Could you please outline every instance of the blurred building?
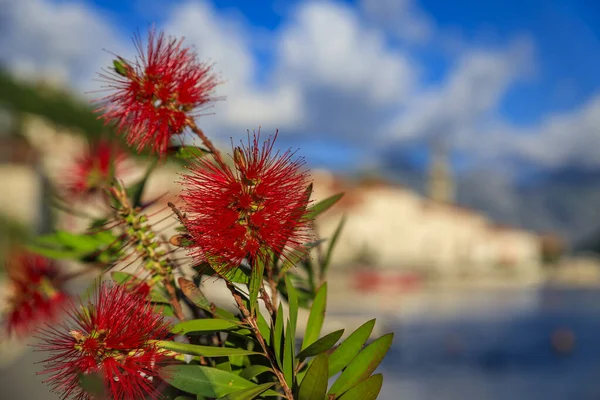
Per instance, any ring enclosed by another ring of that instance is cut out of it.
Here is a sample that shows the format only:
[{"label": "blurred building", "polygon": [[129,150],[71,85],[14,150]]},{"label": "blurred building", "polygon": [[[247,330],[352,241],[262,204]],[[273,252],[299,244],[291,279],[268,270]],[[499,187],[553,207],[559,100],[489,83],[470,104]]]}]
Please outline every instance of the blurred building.
[{"label": "blurred building", "polygon": [[438,153],[431,163],[428,186],[429,197],[425,197],[410,189],[397,184],[371,178],[353,183],[342,179],[326,171],[313,171],[315,197],[322,199],[340,192],[346,192],[341,201],[317,221],[317,228],[321,236],[325,238],[333,234],[343,214],[347,216],[346,224],[341,234],[335,251],[333,268],[352,268],[384,272],[392,280],[391,270],[430,279],[495,277],[529,281],[540,279],[542,271],[542,237],[535,233],[513,227],[497,225],[482,213],[453,204],[454,184],[450,170],[442,154]]}]

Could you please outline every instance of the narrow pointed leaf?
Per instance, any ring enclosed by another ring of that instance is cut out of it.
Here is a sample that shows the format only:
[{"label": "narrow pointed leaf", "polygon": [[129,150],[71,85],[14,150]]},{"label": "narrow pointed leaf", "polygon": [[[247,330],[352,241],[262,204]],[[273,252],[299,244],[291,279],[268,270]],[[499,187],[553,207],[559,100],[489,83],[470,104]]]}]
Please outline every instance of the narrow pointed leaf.
[{"label": "narrow pointed leaf", "polygon": [[281,352],[282,348],[281,349],[283,338],[283,310],[281,302],[279,306],[274,327],[272,331],[273,336],[272,339],[273,347],[275,354],[277,362],[280,368],[282,368]]},{"label": "narrow pointed leaf", "polygon": [[271,345],[271,332],[269,324],[267,322],[261,312],[257,312],[257,324],[259,331],[263,337],[267,345]]},{"label": "narrow pointed leaf", "polygon": [[250,280],[251,271],[246,267],[240,266],[236,268],[224,268],[217,265],[213,265],[206,263],[201,263],[203,264],[194,266],[194,269],[198,272],[203,275],[214,276],[216,275],[230,282],[237,283],[248,284]]},{"label": "narrow pointed leaf", "polygon": [[240,372],[240,376],[245,379],[250,380],[258,376],[263,373],[270,371],[272,371],[271,368],[261,365],[250,365]]},{"label": "narrow pointed leaf", "polygon": [[168,341],[157,341],[157,345],[162,348],[183,354],[195,355],[208,357],[234,356],[239,355],[255,355],[260,353],[239,348],[218,347],[183,343]]},{"label": "narrow pointed leaf", "polygon": [[326,395],[328,380],[327,372],[328,370],[328,358],[326,354],[321,354],[315,358],[307,371],[298,390],[298,400],[324,400]]},{"label": "narrow pointed leaf", "polygon": [[290,326],[294,337],[295,337],[296,331],[298,312],[298,295],[288,275],[286,273],[285,277],[285,281],[288,298],[289,315],[290,321]]},{"label": "narrow pointed leaf", "polygon": [[393,332],[379,338],[362,350],[341,374],[331,387],[328,393],[337,397],[341,395],[359,383],[367,379],[371,374],[379,365],[392,343],[393,337]]},{"label": "narrow pointed leaf", "polygon": [[250,311],[253,315],[257,308],[258,297],[263,281],[263,276],[265,265],[263,260],[259,257],[255,262],[252,269],[249,286]]},{"label": "narrow pointed leaf", "polygon": [[297,356],[298,359],[302,360],[308,357],[315,356],[328,350],[332,348],[342,336],[344,332],[344,328],[330,333],[321,338],[300,352]]},{"label": "narrow pointed leaf", "polygon": [[319,337],[325,316],[327,296],[327,284],[325,281],[319,289],[312,304],[306,328],[305,334],[302,345],[302,350],[303,350],[315,342]]},{"label": "narrow pointed leaf", "polygon": [[372,319],[363,324],[345,339],[329,356],[329,378],[339,372],[349,364],[354,359],[370,336],[374,327],[376,320]]},{"label": "narrow pointed leaf", "polygon": [[321,201],[315,204],[308,209],[305,215],[305,219],[311,220],[315,218],[320,214],[332,207],[336,203],[343,197],[344,193],[339,193]]},{"label": "narrow pointed leaf", "polygon": [[181,277],[178,280],[179,285],[186,298],[198,307],[217,317],[231,321],[238,322],[234,314],[228,311],[215,306],[210,303],[195,283],[185,278]]},{"label": "narrow pointed leaf", "polygon": [[329,241],[329,245],[321,266],[321,279],[324,279],[331,261],[332,256],[335,245],[345,224],[346,219],[345,215],[341,220]]},{"label": "narrow pointed leaf", "polygon": [[251,388],[243,389],[239,391],[231,393],[218,399],[223,400],[253,400],[264,392],[272,387],[276,383],[273,382],[261,384]]},{"label": "narrow pointed leaf", "polygon": [[379,394],[382,386],[383,380],[382,374],[377,374],[370,377],[364,381],[360,383],[353,388],[348,391],[338,399],[342,400],[375,400]]},{"label": "narrow pointed leaf", "polygon": [[[170,365],[162,369],[160,373],[162,379],[174,387],[185,392],[211,398],[217,398],[245,389],[257,387],[257,385],[232,373],[209,367],[196,365]],[[268,390],[262,394],[265,396],[278,396],[276,391]]]},{"label": "narrow pointed leaf", "polygon": [[293,383],[295,362],[294,352],[295,348],[295,337],[290,326],[290,322],[288,318],[286,330],[286,338],[284,344],[283,367],[283,371],[286,382],[289,388],[293,387]]},{"label": "narrow pointed leaf", "polygon": [[200,333],[211,333],[230,330],[238,328],[239,324],[234,323],[234,322],[222,319],[211,319],[207,318],[205,319],[198,319],[181,322],[173,326],[171,332],[177,334]]}]

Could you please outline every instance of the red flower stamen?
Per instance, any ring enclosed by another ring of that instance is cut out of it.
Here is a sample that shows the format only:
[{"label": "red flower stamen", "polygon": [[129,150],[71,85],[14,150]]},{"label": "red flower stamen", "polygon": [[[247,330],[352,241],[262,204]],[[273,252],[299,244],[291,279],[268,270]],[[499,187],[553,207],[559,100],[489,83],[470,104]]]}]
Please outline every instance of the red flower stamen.
[{"label": "red flower stamen", "polygon": [[46,381],[56,393],[61,394],[63,399],[92,399],[92,397],[79,386],[80,375],[96,374],[103,380],[106,393],[112,399],[139,399],[148,397],[157,398],[154,381],[159,378],[159,372],[168,358],[164,351],[157,347],[153,340],[162,340],[168,338],[170,329],[163,316],[155,312],[153,305],[137,293],[123,286],[108,286],[100,284],[95,293],[95,297],[82,308],[70,307],[68,321],[56,328],[48,326],[40,331],[38,350],[47,351],[52,355],[44,361],[46,369],[42,373],[51,375]]},{"label": "red flower stamen", "polygon": [[124,162],[126,158],[125,154],[115,143],[111,143],[105,140],[98,140],[100,141],[90,143],[83,154],[78,155],[75,159],[72,164],[68,166],[61,178],[63,187],[66,193],[69,198],[85,198],[109,186],[113,178],[120,176],[124,173]]},{"label": "red flower stamen", "polygon": [[23,252],[11,257],[6,265],[9,278],[9,284],[10,294],[8,300],[8,309],[5,315],[6,328],[9,334],[26,335],[42,323],[50,323],[57,320],[68,297],[58,281],[59,272],[57,266],[50,260],[36,254]]},{"label": "red flower stamen", "polygon": [[277,152],[273,155],[273,147],[277,134],[259,147],[259,135],[255,135],[248,145],[234,148],[234,170],[204,157],[191,167],[191,173],[183,177],[184,190],[182,194],[187,215],[186,227],[191,237],[190,252],[200,261],[208,261],[215,267],[228,269],[239,265],[246,256],[254,261],[272,252],[286,257],[292,251],[306,252],[304,245],[308,240],[310,223],[304,216],[309,199],[306,190],[308,185],[306,172],[301,171],[303,160],[292,161],[293,153],[288,151],[281,155]]},{"label": "red flower stamen", "polygon": [[107,83],[111,94],[97,101],[101,105],[96,111],[101,112],[101,118],[108,122],[114,122],[118,131],[127,133],[127,141],[139,151],[148,148],[159,155],[165,155],[172,137],[182,133],[192,118],[198,116],[198,111],[213,100],[212,93],[219,82],[208,64],[200,63],[195,52],[182,46],[182,39],[166,38],[162,32],[157,34],[152,28],[149,32],[148,44],[145,50],[140,36],[135,36],[134,41],[139,54],[134,63],[119,57],[114,63],[114,72],[107,75],[101,75]]}]

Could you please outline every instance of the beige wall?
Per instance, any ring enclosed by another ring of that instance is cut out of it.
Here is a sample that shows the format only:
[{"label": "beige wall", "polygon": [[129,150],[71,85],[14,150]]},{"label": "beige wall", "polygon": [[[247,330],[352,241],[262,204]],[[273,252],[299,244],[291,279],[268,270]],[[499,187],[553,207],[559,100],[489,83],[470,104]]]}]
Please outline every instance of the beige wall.
[{"label": "beige wall", "polygon": [[335,180],[330,173],[319,171],[313,174],[315,199],[320,200],[341,191],[346,191],[345,199],[317,220],[317,229],[323,238],[331,236],[343,214],[347,214],[347,223],[339,239],[334,258],[334,264],[341,268],[355,262],[365,247],[372,252],[375,267],[382,268],[413,270],[454,277],[498,274],[502,275],[527,276],[541,273],[540,238],[536,235],[516,229],[494,227],[486,217],[473,211],[430,201],[404,188],[379,184],[354,187]]}]

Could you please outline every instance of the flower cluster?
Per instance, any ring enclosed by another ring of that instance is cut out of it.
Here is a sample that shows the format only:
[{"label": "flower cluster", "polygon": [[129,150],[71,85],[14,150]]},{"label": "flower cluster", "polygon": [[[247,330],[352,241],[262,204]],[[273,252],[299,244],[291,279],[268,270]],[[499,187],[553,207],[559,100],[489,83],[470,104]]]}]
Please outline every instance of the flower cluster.
[{"label": "flower cluster", "polygon": [[233,157],[234,168],[208,159],[202,159],[191,167],[190,173],[183,177],[183,199],[188,217],[186,227],[191,237],[191,253],[202,261],[208,261],[214,266],[227,269],[239,266],[244,258],[255,260],[266,255],[269,251],[286,256],[291,251],[304,251],[303,244],[307,242],[309,223],[304,217],[308,202],[307,185],[307,174],[302,171],[303,160],[292,160],[294,154],[288,151],[283,154],[273,153],[276,135],[259,146],[259,135],[255,134],[253,139],[248,138],[248,145],[234,148]]},{"label": "flower cluster", "polygon": [[111,183],[112,179],[123,173],[123,163],[126,157],[124,152],[114,143],[109,142],[108,140],[101,139],[97,141],[90,142],[84,152],[76,157],[72,164],[66,169],[62,177],[63,186],[66,193],[69,198],[84,198],[106,187]]},{"label": "flower cluster", "polygon": [[182,47],[182,41],[174,38],[166,38],[162,32],[157,34],[151,29],[146,50],[138,35],[134,41],[139,54],[134,63],[120,58],[114,62],[114,73],[103,76],[111,93],[97,102],[101,105],[97,110],[106,122],[114,122],[118,130],[122,132],[126,131],[128,143],[137,147],[138,151],[148,148],[161,155],[165,154],[169,146],[170,139],[175,135],[181,134],[199,109],[213,100],[212,94],[218,83],[217,77],[211,71],[210,65],[198,62],[196,53],[189,48]]},{"label": "flower cluster", "polygon": [[40,331],[38,349],[50,352],[50,357],[45,360],[46,368],[42,373],[51,374],[47,381],[55,391],[64,398],[91,399],[90,395],[79,386],[80,376],[97,374],[101,377],[107,394],[113,399],[141,399],[154,394],[153,381],[158,378],[160,369],[168,359],[163,350],[159,349],[153,341],[168,338],[170,329],[163,316],[155,312],[153,305],[137,293],[124,286],[109,286],[100,283],[97,288],[93,299],[80,309],[73,307],[69,310],[67,322],[55,328],[49,326]]},{"label": "flower cluster", "polygon": [[8,308],[6,314],[6,327],[9,334],[15,333],[19,335],[25,335],[29,333],[37,326],[42,323],[55,321],[59,315],[68,297],[58,281],[59,273],[57,266],[49,260],[36,254],[25,252],[20,252],[10,258],[6,266],[9,278],[9,287]]}]

